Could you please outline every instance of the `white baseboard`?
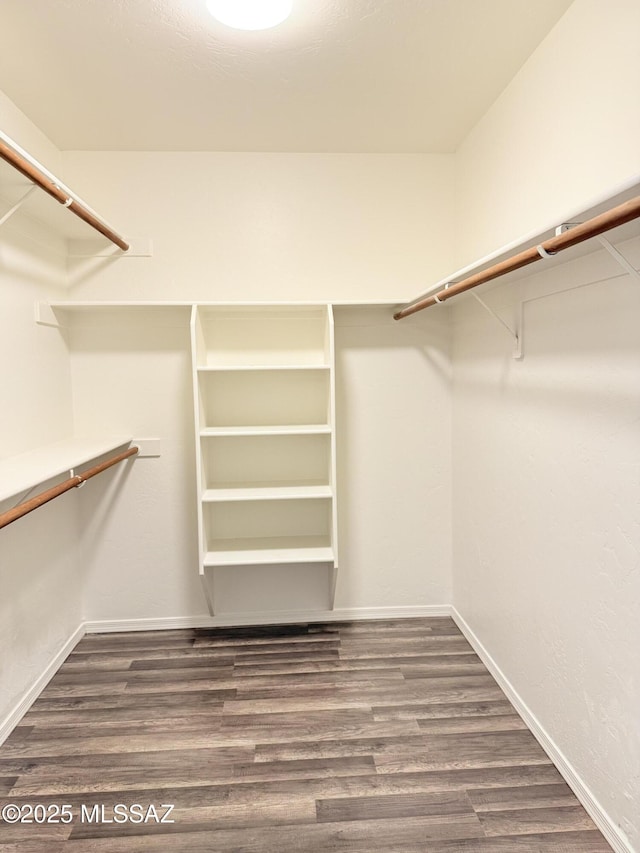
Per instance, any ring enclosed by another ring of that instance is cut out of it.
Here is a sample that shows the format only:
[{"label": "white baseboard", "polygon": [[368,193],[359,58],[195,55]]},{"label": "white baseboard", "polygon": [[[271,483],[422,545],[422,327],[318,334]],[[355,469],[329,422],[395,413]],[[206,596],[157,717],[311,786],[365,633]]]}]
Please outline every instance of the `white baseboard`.
[{"label": "white baseboard", "polygon": [[369,608],[340,608],[328,611],[321,610],[225,613],[212,617],[207,615],[187,617],[172,617],[140,619],[106,620],[87,621],[84,626],[87,633],[103,633],[217,627],[234,627],[323,622],[397,619],[451,616],[451,607],[447,605],[424,605],[418,606],[383,607]]},{"label": "white baseboard", "polygon": [[524,701],[483,644],[456,608],[452,606],[450,613],[455,622],[524,721],[536,739],[547,754],[605,838],[616,853],[635,853],[628,841],[597,800],[559,747],[551,737]]},{"label": "white baseboard", "polygon": [[85,626],[82,622],[51,661],[37,680],[26,692],[16,705],[0,723],[0,745],[4,742],[23,717],[58,670],[66,658],[85,633]]}]

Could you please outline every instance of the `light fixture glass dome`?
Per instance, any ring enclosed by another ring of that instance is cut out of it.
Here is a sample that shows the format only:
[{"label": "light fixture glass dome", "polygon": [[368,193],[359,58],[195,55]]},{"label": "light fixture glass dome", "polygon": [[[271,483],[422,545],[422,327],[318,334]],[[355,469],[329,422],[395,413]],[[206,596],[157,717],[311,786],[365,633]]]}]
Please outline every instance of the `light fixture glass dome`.
[{"label": "light fixture glass dome", "polygon": [[259,30],[271,28],[281,23],[288,17],[292,10],[293,0],[207,0],[207,7],[210,12],[218,21],[232,28],[248,30]]}]

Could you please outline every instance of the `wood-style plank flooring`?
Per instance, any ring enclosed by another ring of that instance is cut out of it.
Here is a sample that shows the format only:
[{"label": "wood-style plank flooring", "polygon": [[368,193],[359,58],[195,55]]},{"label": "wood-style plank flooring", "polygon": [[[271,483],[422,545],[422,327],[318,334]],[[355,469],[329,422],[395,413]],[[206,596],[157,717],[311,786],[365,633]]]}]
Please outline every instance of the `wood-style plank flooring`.
[{"label": "wood-style plank flooring", "polygon": [[[39,817],[53,815],[52,804],[70,806],[71,823],[0,824],[0,850],[4,853],[136,853],[142,851],[181,853],[449,853],[606,853],[610,848],[451,619],[435,618],[398,621],[95,635],[84,637],[0,751],[0,804],[41,804]],[[165,813],[164,804],[173,804],[172,823],[157,823]]]}]

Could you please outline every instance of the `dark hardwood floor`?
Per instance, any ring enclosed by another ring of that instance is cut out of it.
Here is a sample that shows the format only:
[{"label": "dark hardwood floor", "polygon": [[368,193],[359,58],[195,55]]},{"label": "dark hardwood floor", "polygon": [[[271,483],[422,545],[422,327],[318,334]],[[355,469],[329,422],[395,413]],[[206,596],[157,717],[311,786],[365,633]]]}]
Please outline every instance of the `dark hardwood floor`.
[{"label": "dark hardwood floor", "polygon": [[[255,628],[88,635],[79,644],[0,751],[0,801],[18,806],[22,817],[29,816],[27,805],[39,804],[30,823],[0,823],[0,850],[4,853],[112,853],[144,851],[180,853],[339,853],[603,853],[611,849],[450,618],[431,619]],[[56,818],[56,805],[69,823],[36,822]]]}]

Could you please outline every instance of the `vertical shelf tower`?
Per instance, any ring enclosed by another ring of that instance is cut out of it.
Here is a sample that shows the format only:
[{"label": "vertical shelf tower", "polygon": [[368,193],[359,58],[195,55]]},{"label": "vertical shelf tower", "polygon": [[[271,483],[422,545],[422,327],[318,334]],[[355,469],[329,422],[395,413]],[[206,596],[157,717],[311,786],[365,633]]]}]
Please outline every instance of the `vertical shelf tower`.
[{"label": "vertical shelf tower", "polygon": [[331,569],[331,602],[335,588],[337,561],[334,344],[332,307],[328,305],[194,305],[191,326],[196,439],[200,573],[210,610],[213,614],[213,572],[218,567],[323,563]]}]

